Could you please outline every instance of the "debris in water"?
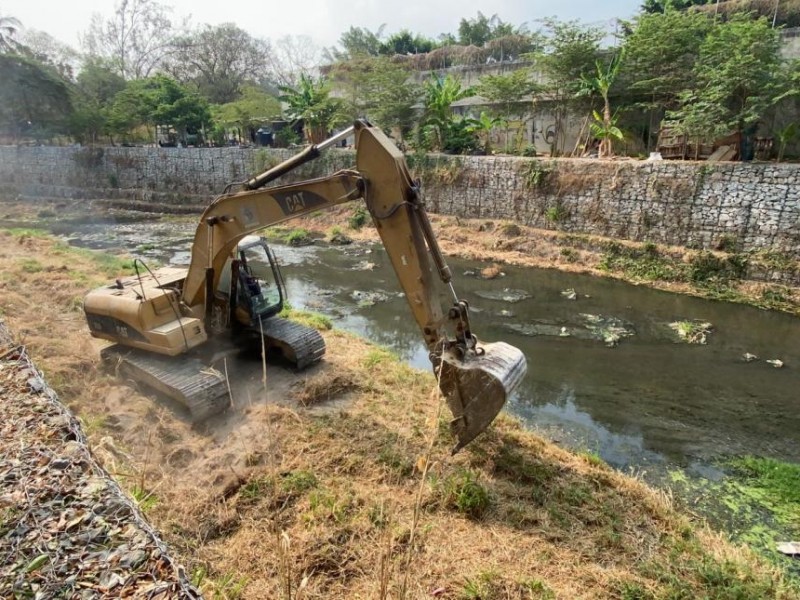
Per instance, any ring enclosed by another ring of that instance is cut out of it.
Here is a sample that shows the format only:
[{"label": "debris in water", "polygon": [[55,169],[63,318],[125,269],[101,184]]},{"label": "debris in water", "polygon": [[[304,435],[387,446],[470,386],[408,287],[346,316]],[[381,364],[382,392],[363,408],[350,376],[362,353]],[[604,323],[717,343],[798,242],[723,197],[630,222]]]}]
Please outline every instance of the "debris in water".
[{"label": "debris in water", "polygon": [[766,363],[771,365],[776,368],[781,368],[785,365],[784,364],[781,360],[777,359],[773,359],[771,360],[767,360],[765,361]]},{"label": "debris in water", "polygon": [[506,275],[501,270],[499,266],[495,264],[491,265],[491,266],[484,268],[480,271],[481,278],[489,280]]},{"label": "debris in water", "polygon": [[615,347],[622,339],[635,335],[635,330],[632,324],[617,318],[598,315],[580,314],[582,322],[565,323],[560,320],[558,322],[539,320],[528,323],[509,323],[505,326],[509,329],[527,336],[535,336],[572,337],[587,340],[603,341],[608,347]]},{"label": "debris in water", "polygon": [[374,305],[379,302],[384,302],[388,300],[389,296],[382,292],[367,292],[356,290],[351,293],[351,298],[357,301],[359,307],[369,307]]},{"label": "debris in water", "polygon": [[600,339],[609,347],[616,347],[623,338],[632,336],[636,333],[631,324],[615,317],[607,317],[585,313],[581,313],[581,317],[585,320],[587,329],[592,333],[595,339]]},{"label": "debris in water", "polygon": [[707,344],[707,337],[711,334],[713,326],[711,323],[697,320],[688,321],[688,320],[671,322],[668,326],[677,333],[681,341],[685,341],[686,343],[703,345]]},{"label": "debris in water", "polygon": [[571,288],[565,290],[561,292],[561,296],[568,300],[577,300],[577,294],[575,290]]},{"label": "debris in water", "polygon": [[469,270],[465,270],[462,275],[466,277],[473,277],[477,275],[477,274],[475,270],[467,269]]},{"label": "debris in water", "polygon": [[482,298],[490,300],[497,300],[510,303],[514,303],[531,298],[532,297],[527,291],[511,289],[506,288],[506,289],[499,291],[489,290],[491,291],[480,291],[476,292],[476,295]]},{"label": "debris in water", "polygon": [[506,318],[511,318],[515,317],[515,313],[511,311],[507,310],[504,309],[499,312],[499,316]]},{"label": "debris in water", "polygon": [[742,355],[742,360],[749,363],[750,362],[756,361],[760,358],[759,357],[753,354],[749,353],[744,353],[746,354]]},{"label": "debris in water", "polygon": [[366,271],[371,271],[376,268],[376,264],[372,262],[368,261],[362,261],[353,266],[353,270]]}]

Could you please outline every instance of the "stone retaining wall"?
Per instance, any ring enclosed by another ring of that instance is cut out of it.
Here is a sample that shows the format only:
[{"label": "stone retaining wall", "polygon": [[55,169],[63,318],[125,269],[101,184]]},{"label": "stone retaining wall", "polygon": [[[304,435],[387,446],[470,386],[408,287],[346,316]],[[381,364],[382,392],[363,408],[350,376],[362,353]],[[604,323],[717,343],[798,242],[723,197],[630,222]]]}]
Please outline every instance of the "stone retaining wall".
[{"label": "stone retaining wall", "polygon": [[[515,157],[457,157],[430,155],[408,157],[413,170],[423,178],[425,194],[432,212],[486,219],[507,219],[535,227],[686,246],[696,248],[734,247],[744,250],[771,249],[800,260],[800,165],[761,164],[527,159]],[[176,205],[204,206],[230,182],[243,179],[290,156],[290,151],[257,149],[0,147],[0,197],[45,198],[107,198]],[[334,150],[296,172],[296,179],[316,176],[351,166],[355,160],[351,151]]]}]

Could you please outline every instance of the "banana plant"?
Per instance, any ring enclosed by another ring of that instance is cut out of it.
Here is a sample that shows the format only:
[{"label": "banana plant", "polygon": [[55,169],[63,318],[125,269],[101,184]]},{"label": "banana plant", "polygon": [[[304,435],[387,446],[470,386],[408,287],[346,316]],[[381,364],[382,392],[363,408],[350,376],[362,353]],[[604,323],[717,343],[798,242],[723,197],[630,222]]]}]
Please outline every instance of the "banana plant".
[{"label": "banana plant", "polygon": [[597,155],[601,158],[612,156],[612,140],[622,141],[625,135],[617,125],[618,118],[616,114],[607,118],[596,110],[593,110],[593,121],[590,125],[590,130],[593,136],[600,141],[600,147]]},{"label": "banana plant", "polygon": [[498,117],[492,117],[486,111],[482,111],[477,119],[473,118],[469,120],[466,130],[478,136],[481,143],[481,148],[485,154],[491,154],[491,143],[490,136],[491,132],[495,127],[504,125],[505,121]]}]

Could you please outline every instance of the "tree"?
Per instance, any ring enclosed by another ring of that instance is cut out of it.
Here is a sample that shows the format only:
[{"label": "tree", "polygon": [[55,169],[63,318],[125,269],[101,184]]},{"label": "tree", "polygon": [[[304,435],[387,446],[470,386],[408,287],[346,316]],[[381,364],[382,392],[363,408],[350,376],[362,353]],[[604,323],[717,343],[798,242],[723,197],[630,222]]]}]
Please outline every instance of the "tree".
[{"label": "tree", "polygon": [[490,40],[518,33],[518,30],[514,28],[511,24],[503,22],[497,14],[487,17],[479,11],[475,19],[461,19],[458,30],[458,40],[461,45],[469,46],[467,45],[483,46]]},{"label": "tree", "polygon": [[96,143],[100,136],[108,133],[109,114],[115,98],[126,86],[125,80],[110,66],[101,59],[89,58],[84,64],[77,78],[75,89],[75,111],[71,120],[71,130],[74,137],[82,143]]},{"label": "tree", "polygon": [[382,58],[377,61],[372,78],[367,87],[369,96],[373,100],[367,110],[367,116],[379,126],[387,130],[397,130],[402,138],[406,137],[413,128],[416,118],[416,111],[414,107],[418,102],[421,94],[420,86],[410,81],[410,72],[401,65],[393,62],[387,58]]},{"label": "tree", "polygon": [[18,44],[15,38],[21,26],[19,20],[13,17],[0,15],[0,53],[16,51]]},{"label": "tree", "polygon": [[66,80],[72,80],[79,67],[80,55],[74,48],[57,40],[46,32],[29,29],[25,29],[21,37],[21,45],[24,49],[23,51],[42,63],[50,65]]},{"label": "tree", "polygon": [[128,82],[125,88],[115,96],[109,114],[109,131],[127,137],[136,127],[145,126],[151,129],[159,126],[174,130],[179,140],[186,144],[189,140],[189,136],[196,136],[211,120],[210,110],[205,99],[190,91],[171,78],[162,75],[158,75],[150,78]]},{"label": "tree", "polygon": [[94,15],[89,28],[82,41],[84,47],[90,55],[108,59],[119,74],[126,79],[140,79],[148,76],[158,68],[174,48],[175,29],[169,15],[171,9],[152,0],[119,0],[111,19],[104,19],[99,15]]},{"label": "tree", "polygon": [[648,151],[655,140],[654,134],[665,110],[677,109],[680,92],[694,88],[696,83],[694,67],[703,41],[713,25],[713,21],[704,14],[694,11],[668,10],[664,13],[640,14],[630,26],[630,31],[624,40],[623,47],[626,58],[618,76],[618,89],[630,103],[649,112],[649,134],[646,141]]},{"label": "tree", "polygon": [[631,33],[625,38],[623,46],[626,58],[620,72],[620,79],[633,95],[644,99],[650,108],[660,106],[674,109],[678,95],[682,90],[694,87],[695,81],[694,67],[703,41],[713,25],[712,21],[702,13],[669,10],[664,13],[642,14],[634,21]]},{"label": "tree", "polygon": [[403,55],[420,54],[429,52],[434,49],[436,45],[434,41],[417,34],[413,34],[408,30],[404,29],[399,32],[389,36],[385,42],[381,43],[380,50],[380,54],[391,55],[396,54]]},{"label": "tree", "polygon": [[602,116],[594,109],[592,113],[594,121],[590,124],[591,131],[595,138],[600,139],[600,146],[598,152],[598,158],[609,158],[613,156],[613,139],[622,140],[623,135],[620,129],[616,126],[617,118],[612,114],[609,96],[611,88],[619,72],[623,54],[618,54],[613,57],[607,66],[601,60],[596,61],[596,72],[591,78],[584,75],[582,79],[583,87],[582,93],[593,94],[599,94],[603,103],[603,111]]},{"label": "tree", "polygon": [[531,95],[541,91],[541,86],[532,81],[530,69],[519,69],[506,74],[485,76],[480,79],[476,92],[491,103],[493,112],[499,117],[498,122],[505,123],[505,139],[506,151],[509,151],[509,121],[515,116],[520,118],[524,121],[532,111],[534,104]]},{"label": "tree", "polygon": [[190,35],[176,41],[177,51],[171,69],[172,74],[181,82],[193,84],[201,94],[213,103],[224,104],[238,100],[243,84],[259,82],[268,74],[270,51],[268,42],[255,38],[231,22],[216,26],[207,25]]},{"label": "tree", "polygon": [[693,6],[701,6],[709,4],[717,0],[645,0],[641,8],[644,13],[652,14],[657,13],[668,13],[671,9],[681,11]]},{"label": "tree", "polygon": [[310,37],[302,35],[298,36],[284,36],[276,41],[267,57],[270,79],[279,85],[292,86],[297,84],[300,74],[310,75],[317,70],[322,61],[323,54],[321,48],[315,45]]},{"label": "tree", "polygon": [[233,102],[213,107],[214,122],[226,128],[235,127],[241,132],[240,138],[245,137],[253,141],[256,129],[266,122],[279,119],[281,114],[281,105],[277,98],[268,94],[256,86],[248,85],[243,88],[241,98]]},{"label": "tree", "polygon": [[327,137],[329,131],[342,120],[342,108],[340,99],[330,97],[330,90],[325,79],[317,79],[307,75],[301,75],[297,87],[283,86],[279,87],[282,94],[279,99],[288,105],[287,116],[294,121],[303,123],[307,139],[310,143],[319,143]]},{"label": "tree", "polygon": [[23,136],[42,138],[48,138],[65,131],[67,121],[73,109],[68,84],[51,68],[25,56],[13,54],[0,54],[0,127],[16,139]]},{"label": "tree", "polygon": [[577,21],[561,22],[551,18],[544,21],[546,35],[545,42],[545,51],[536,55],[536,61],[545,76],[544,93],[548,95],[552,104],[552,111],[556,133],[551,149],[551,154],[555,155],[563,151],[566,138],[565,119],[570,112],[582,112],[585,107],[578,98],[582,79],[595,71],[595,65],[600,53],[600,41],[604,36],[603,31],[595,27],[581,25]]},{"label": "tree", "polygon": [[375,124],[388,131],[397,130],[402,138],[408,134],[414,125],[415,112],[413,107],[419,100],[420,90],[418,85],[410,81],[410,73],[407,68],[387,57],[361,57],[334,64],[330,71],[331,81],[342,96],[344,111],[350,119],[366,116]]},{"label": "tree", "polygon": [[781,92],[778,79],[781,73],[780,33],[771,27],[771,23],[764,17],[754,20],[747,15],[738,15],[728,21],[715,26],[702,43],[699,57],[695,66],[697,85],[694,90],[687,90],[680,96],[681,107],[670,114],[688,134],[720,134],[736,132],[741,136],[745,130],[753,127],[762,119],[768,108],[779,99]]},{"label": "tree", "polygon": [[381,48],[381,38],[386,25],[381,25],[376,32],[372,32],[365,28],[351,26],[348,30],[341,35],[339,43],[344,51],[340,51],[335,48],[331,50],[331,58],[336,61],[346,60],[357,57],[370,56],[379,56]]}]

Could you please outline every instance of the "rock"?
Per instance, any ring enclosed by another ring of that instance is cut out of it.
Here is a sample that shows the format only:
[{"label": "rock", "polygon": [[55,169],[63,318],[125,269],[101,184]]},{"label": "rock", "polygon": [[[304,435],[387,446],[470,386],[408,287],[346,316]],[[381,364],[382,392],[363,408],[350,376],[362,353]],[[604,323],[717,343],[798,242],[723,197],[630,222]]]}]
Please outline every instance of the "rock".
[{"label": "rock", "polygon": [[329,242],[334,245],[348,245],[353,243],[352,239],[343,233],[337,232],[330,237]]}]

